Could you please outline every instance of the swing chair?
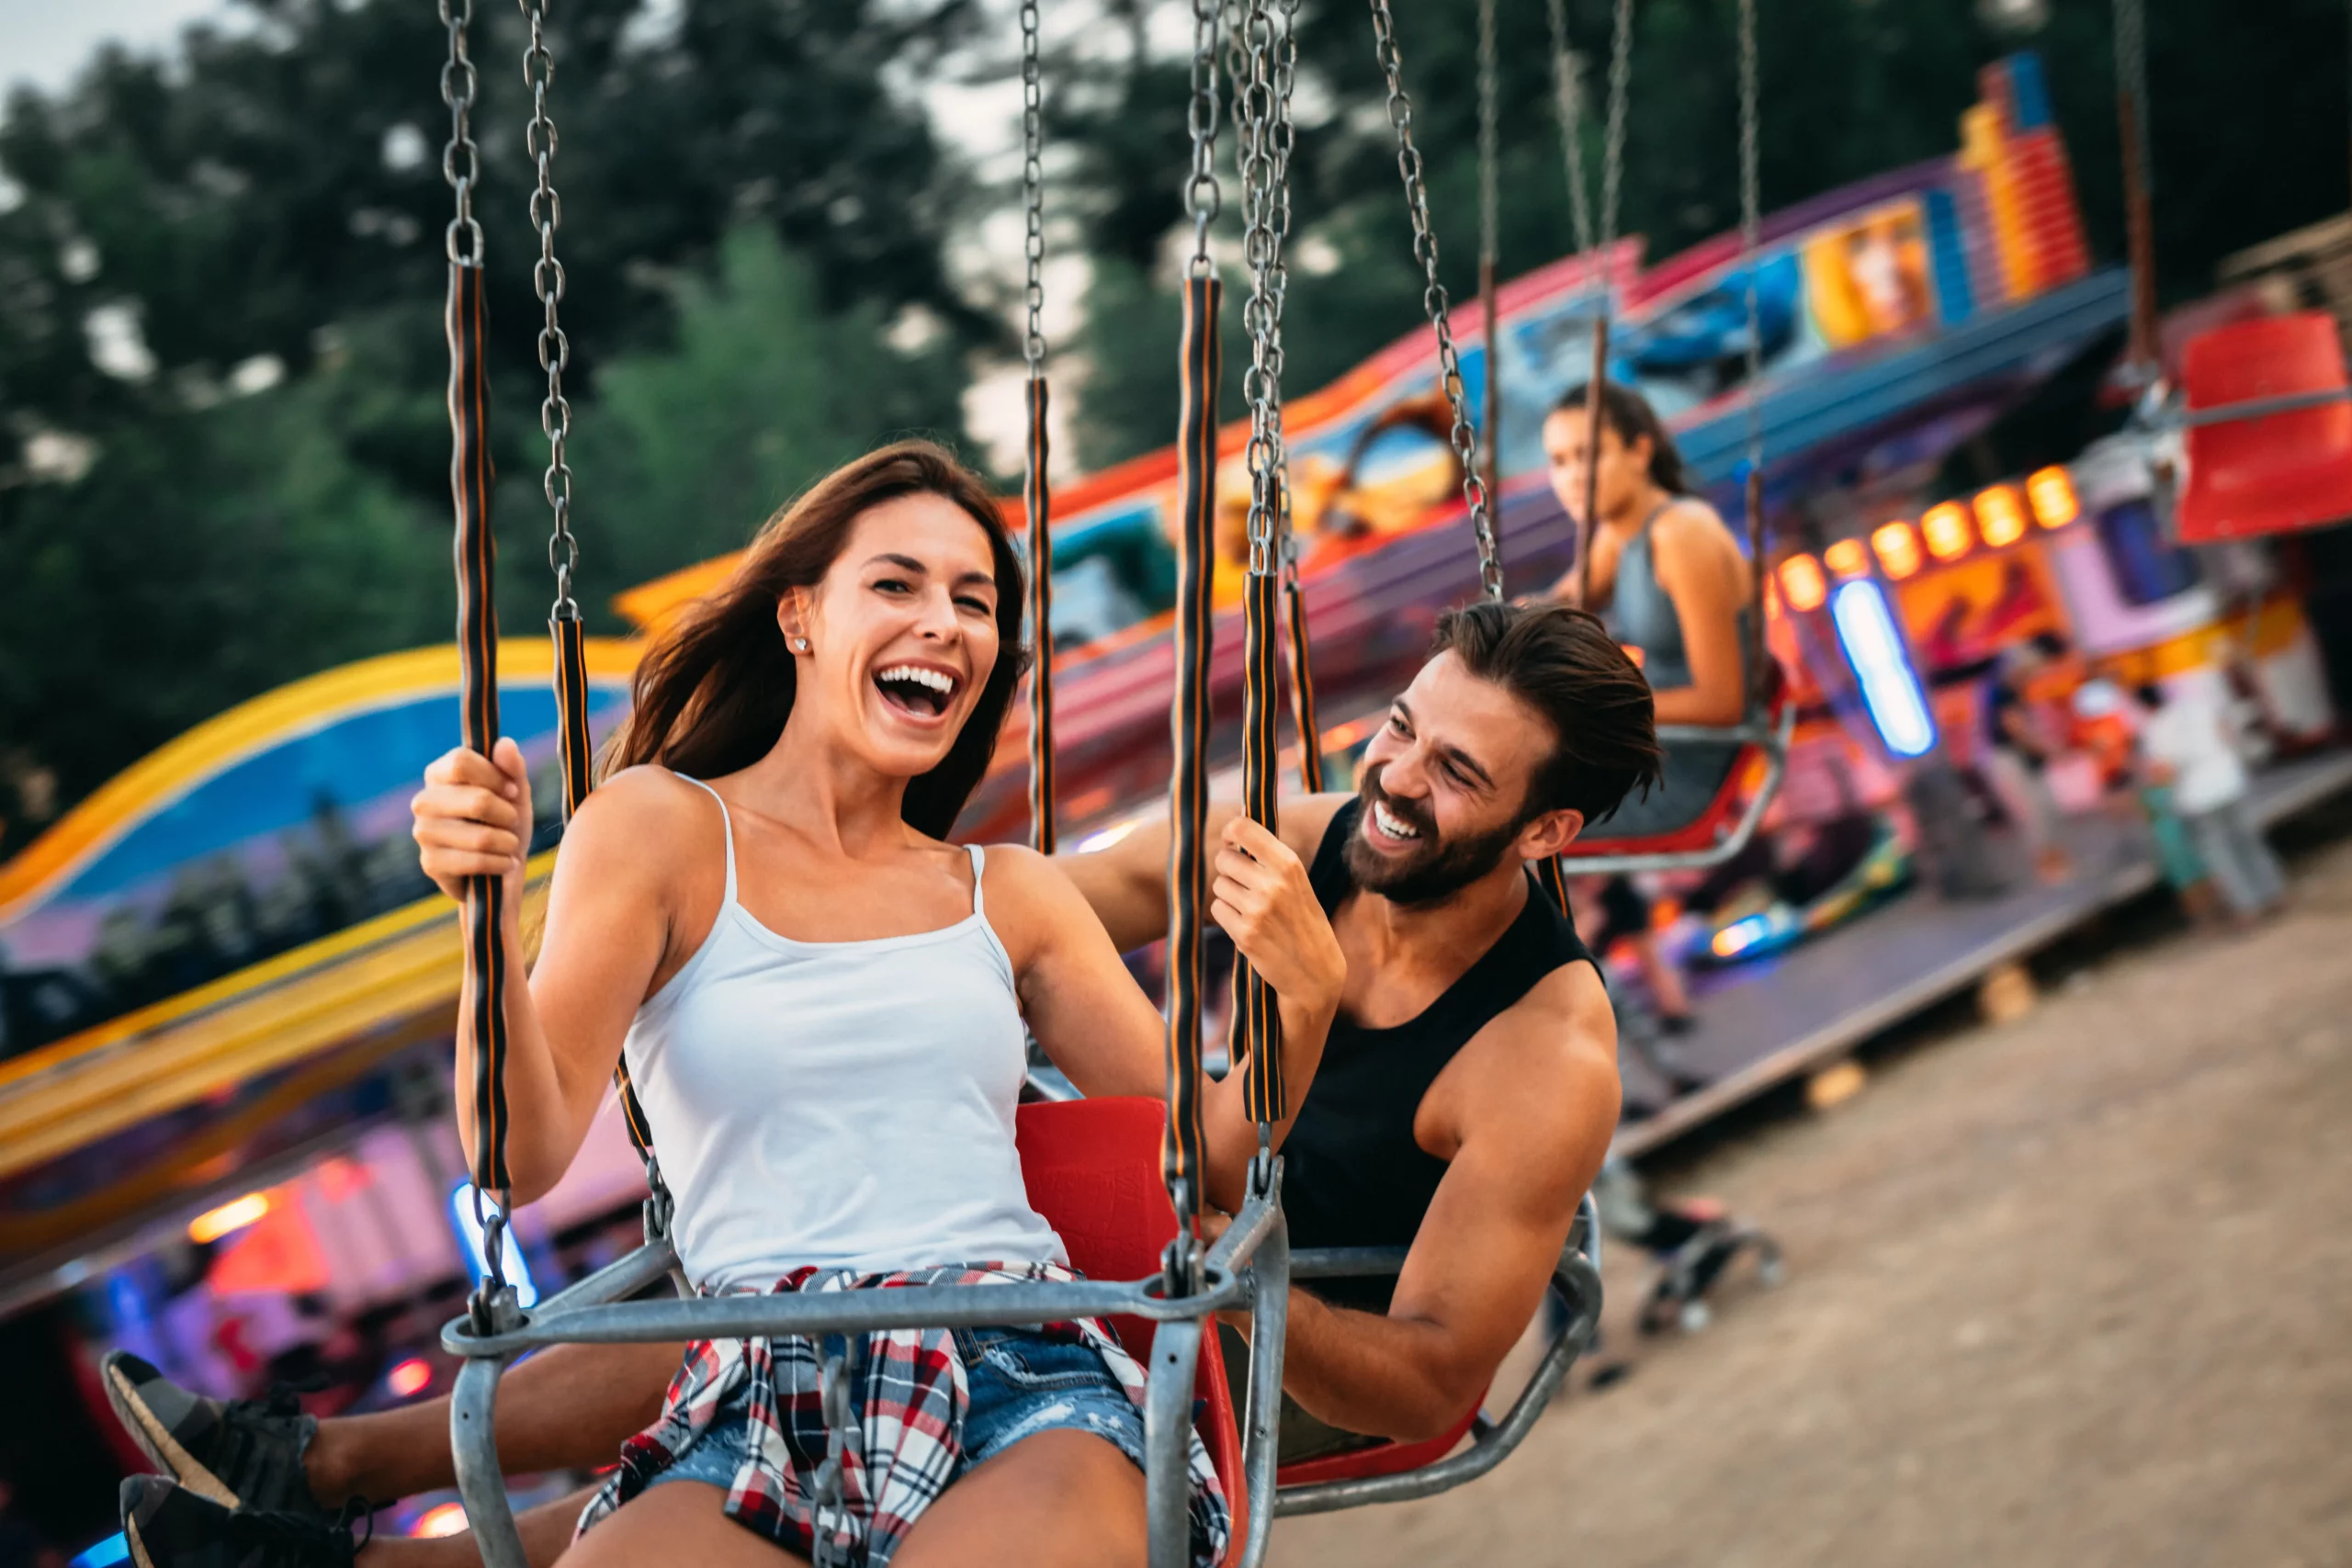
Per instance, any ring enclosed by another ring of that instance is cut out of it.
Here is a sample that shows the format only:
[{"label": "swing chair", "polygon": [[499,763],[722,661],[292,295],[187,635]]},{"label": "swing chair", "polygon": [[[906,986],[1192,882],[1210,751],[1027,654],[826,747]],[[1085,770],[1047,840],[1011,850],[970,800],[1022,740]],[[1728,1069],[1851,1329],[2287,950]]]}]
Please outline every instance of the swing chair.
[{"label": "swing chair", "polygon": [[[1440,1462],[1430,1445],[1386,1445],[1385,1472],[1369,1480],[1317,1475],[1299,1488],[1280,1488],[1274,1443],[1291,1269],[1271,1127],[1286,1113],[1275,994],[1244,962],[1237,970],[1237,1031],[1248,1055],[1246,1104],[1261,1133],[1244,1204],[1215,1245],[1204,1246],[1199,1224],[1208,667],[1221,288],[1207,240],[1222,197],[1214,168],[1219,0],[1195,0],[1187,203],[1195,242],[1183,291],[1181,531],[1166,1099],[1023,1105],[1017,1142],[1031,1201],[1063,1237],[1082,1280],[695,1298],[684,1294],[653,1134],[623,1066],[615,1076],[627,1128],[647,1170],[644,1247],[527,1309],[503,1269],[509,1200],[501,882],[481,877],[467,887],[477,1144],[470,1166],[484,1275],[442,1344],[464,1361],[452,1393],[452,1443],[459,1493],[486,1564],[521,1568],[525,1561],[497,1460],[493,1415],[500,1374],[519,1356],[551,1344],[803,1336],[820,1345],[830,1455],[813,1476],[816,1568],[842,1562],[850,1337],[887,1328],[1021,1325],[1096,1315],[1114,1323],[1146,1371],[1147,1534],[1153,1568],[1188,1562],[1187,1448],[1197,1425],[1229,1501],[1233,1529],[1223,1562],[1248,1566],[1263,1561],[1272,1516],[1438,1492],[1490,1468],[1521,1438],[1597,1324],[1600,1297],[1589,1199],[1554,1281],[1567,1309],[1537,1377],[1502,1423],[1465,1416],[1472,1450]],[[1284,592],[1300,734],[1315,736],[1306,630],[1289,530],[1278,389],[1295,0],[1247,0],[1233,56],[1250,263],[1251,546],[1246,619],[1244,782],[1250,815],[1272,829],[1275,816],[1277,591]],[[479,164],[469,129],[477,80],[467,51],[471,0],[441,0],[449,49],[441,85],[453,119],[444,169],[455,195],[447,311],[465,744],[487,755],[497,739],[482,231],[471,208]],[[518,0],[530,27],[524,70],[535,98],[526,142],[537,165],[529,209],[541,246],[533,279],[545,313],[539,345],[557,600],[552,614],[567,820],[591,788],[582,618],[574,597],[562,298],[545,0]],[[1050,649],[1050,547],[1041,275],[1043,236],[1037,4],[1023,5],[1027,280],[1027,523],[1034,647]],[[1054,837],[1050,667],[1041,657],[1031,684],[1033,841],[1050,852]],[[1246,1417],[1238,1420],[1220,1355],[1201,1353],[1216,1312],[1254,1314]],[[1344,1251],[1307,1256],[1298,1277],[1396,1270],[1403,1256]],[[1404,102],[1385,0],[1374,0],[1392,107]],[[1436,290],[1425,199],[1415,199],[1417,233]],[[1303,782],[1319,788],[1322,760],[1314,743],[1302,748]],[[1471,440],[1447,342],[1458,444]],[[628,1300],[667,1276],[681,1299]]]},{"label": "swing chair", "polygon": [[[1594,876],[1713,868],[1741,853],[1757,831],[1784,774],[1795,716],[1787,682],[1766,640],[1764,457],[1760,394],[1762,338],[1756,280],[1760,227],[1758,129],[1759,106],[1755,0],[1740,0],[1738,14],[1741,218],[1739,254],[1745,281],[1747,451],[1742,471],[1751,585],[1744,659],[1747,677],[1742,717],[1733,726],[1660,725],[1656,735],[1662,745],[1729,745],[1737,749],[1712,800],[1690,822],[1636,838],[1611,836],[1605,828],[1572,842],[1544,878],[1564,897],[1563,873]],[[1604,255],[1615,241],[1630,61],[1632,0],[1616,0],[1605,130],[1600,232],[1594,235],[1577,132],[1581,95],[1566,46],[1562,0],[1550,0],[1557,112],[1579,246],[1588,255]],[[1590,601],[1592,543],[1598,502],[1598,466],[1589,462],[1577,552],[1579,604]],[[1611,304],[1609,282],[1600,277],[1588,387],[1607,382]],[[1488,293],[1488,428],[1499,412],[1492,293]],[[1587,397],[1587,451],[1599,452],[1602,428],[1601,399]],[[1490,250],[1494,226],[1490,218],[1484,230]]]},{"label": "swing chair", "polygon": [[2133,315],[2126,367],[2128,380],[2147,389],[2134,423],[2157,441],[2153,467],[2158,495],[2169,500],[2175,538],[2188,547],[2324,526],[2352,518],[2352,389],[2338,323],[2324,311],[2302,311],[2233,323],[2197,335],[2184,348],[2180,388],[2163,385],[2155,290],[2143,0],[2116,0],[2113,10],[2124,190],[2133,283]]}]

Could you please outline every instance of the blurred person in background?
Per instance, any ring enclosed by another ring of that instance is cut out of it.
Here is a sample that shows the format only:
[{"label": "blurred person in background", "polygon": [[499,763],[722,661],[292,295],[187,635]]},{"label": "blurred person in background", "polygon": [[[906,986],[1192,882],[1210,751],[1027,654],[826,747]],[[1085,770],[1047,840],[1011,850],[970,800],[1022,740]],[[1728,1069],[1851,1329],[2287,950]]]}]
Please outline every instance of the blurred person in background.
[{"label": "blurred person in background", "polygon": [[2038,874],[2044,882],[2058,883],[2071,874],[2072,863],[2057,839],[2058,813],[2044,773],[2063,742],[2033,698],[2034,682],[2071,652],[2066,641],[2055,633],[2045,631],[2004,650],[1985,682],[1982,711],[1985,728],[1981,770],[1985,783],[2017,829]]},{"label": "blurred person in background", "polygon": [[2169,787],[2172,805],[2220,902],[2234,923],[2244,927],[2280,907],[2286,896],[2285,871],[2249,809],[2249,776],[2225,711],[2202,686],[2173,694],[2152,682],[2140,687],[2136,695],[2146,715],[2139,739],[2147,775],[2154,783]]}]

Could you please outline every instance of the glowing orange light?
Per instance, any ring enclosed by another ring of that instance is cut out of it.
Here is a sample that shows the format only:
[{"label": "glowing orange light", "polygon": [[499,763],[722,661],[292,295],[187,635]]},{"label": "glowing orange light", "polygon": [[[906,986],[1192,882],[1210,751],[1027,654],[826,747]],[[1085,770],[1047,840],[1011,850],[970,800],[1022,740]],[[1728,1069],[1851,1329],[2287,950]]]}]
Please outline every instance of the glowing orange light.
[{"label": "glowing orange light", "polygon": [[468,1520],[461,1503],[447,1502],[431,1507],[419,1517],[410,1532],[413,1538],[435,1538],[451,1536],[463,1532],[468,1527]]},{"label": "glowing orange light", "polygon": [[198,1216],[188,1226],[189,1240],[199,1245],[213,1242],[258,1222],[269,1212],[271,1201],[266,1192],[248,1194]]},{"label": "glowing orange light", "polygon": [[1834,542],[1823,553],[1823,560],[1832,573],[1840,580],[1849,579],[1864,575],[1869,570],[1869,556],[1860,541],[1850,537]]},{"label": "glowing orange light", "polygon": [[1779,570],[1781,592],[1790,608],[1799,614],[1815,610],[1826,601],[1827,589],[1820,562],[1809,554],[1798,554],[1782,561]]},{"label": "glowing orange light", "polygon": [[2079,502],[2068,472],[2064,467],[2052,466],[2038,470],[2027,479],[2026,488],[2035,519],[2045,528],[2053,529],[2064,526],[2079,516]]},{"label": "glowing orange light", "polygon": [[1959,502],[1947,502],[1930,509],[1921,519],[1920,528],[1929,552],[1941,561],[1952,560],[1966,553],[1973,541],[1968,510]]},{"label": "glowing orange light", "polygon": [[1987,546],[2000,547],[2012,544],[2024,536],[2029,525],[2023,503],[2014,487],[1999,484],[1982,492],[1975,498],[1974,505],[1979,532]]},{"label": "glowing orange light", "polygon": [[1916,573],[1924,562],[1917,534],[1908,522],[1899,520],[1883,525],[1871,533],[1871,545],[1888,579],[1901,581]]},{"label": "glowing orange light", "polygon": [[392,1393],[401,1398],[413,1397],[430,1385],[433,1376],[432,1367],[422,1358],[411,1358],[398,1363],[390,1369],[386,1377],[387,1386]]}]

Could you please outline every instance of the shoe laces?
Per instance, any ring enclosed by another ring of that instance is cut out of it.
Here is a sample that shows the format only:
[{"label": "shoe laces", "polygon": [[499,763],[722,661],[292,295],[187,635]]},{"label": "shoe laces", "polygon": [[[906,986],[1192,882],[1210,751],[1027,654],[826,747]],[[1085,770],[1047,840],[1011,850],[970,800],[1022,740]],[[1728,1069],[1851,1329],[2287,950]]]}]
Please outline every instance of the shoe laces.
[{"label": "shoe laces", "polygon": [[346,1500],[334,1514],[322,1518],[282,1511],[238,1508],[232,1516],[239,1531],[251,1544],[286,1548],[285,1562],[300,1562],[301,1551],[325,1549],[343,1568],[347,1568],[372,1538],[374,1508],[367,1500],[356,1496]]}]

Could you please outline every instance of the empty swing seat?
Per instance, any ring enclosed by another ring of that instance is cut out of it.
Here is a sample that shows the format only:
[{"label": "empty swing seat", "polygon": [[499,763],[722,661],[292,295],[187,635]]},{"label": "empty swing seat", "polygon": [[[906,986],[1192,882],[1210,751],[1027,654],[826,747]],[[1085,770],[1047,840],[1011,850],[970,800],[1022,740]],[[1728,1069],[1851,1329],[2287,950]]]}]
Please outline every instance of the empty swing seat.
[{"label": "empty swing seat", "polygon": [[[1160,1149],[1166,1112],[1158,1100],[1127,1097],[1021,1104],[1017,1113],[1017,1145],[1029,1201],[1062,1238],[1073,1268],[1092,1280],[1136,1280],[1159,1274],[1165,1247],[1176,1234],[1175,1214],[1162,1179]],[[1226,1561],[1237,1561],[1246,1532],[1248,1502],[1238,1418],[1212,1322],[1204,1325],[1195,1395],[1195,1424],[1226,1493],[1232,1519]],[[1148,1367],[1156,1327],[1150,1319],[1117,1315],[1109,1322],[1131,1354]]]},{"label": "empty swing seat", "polygon": [[[2193,545],[2324,525],[2352,518],[2352,401],[2339,400],[2188,427],[2186,433],[2188,479],[2177,506],[2177,532],[2181,542]],[[2187,408],[2191,414],[2263,400],[2346,391],[2346,367],[2336,321],[2325,312],[2309,311],[2233,323],[2198,335],[2186,345],[2183,371]]]}]

